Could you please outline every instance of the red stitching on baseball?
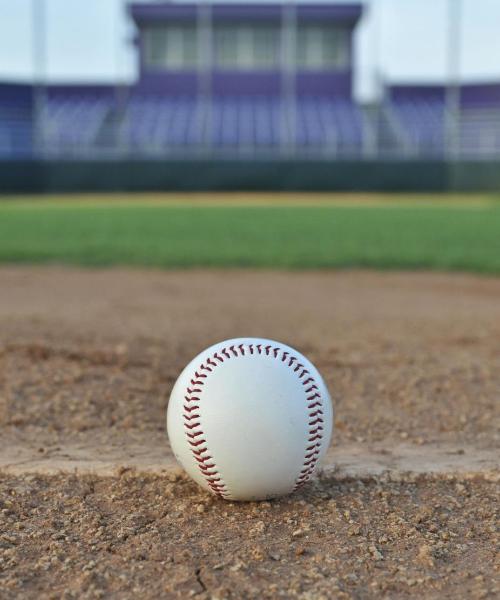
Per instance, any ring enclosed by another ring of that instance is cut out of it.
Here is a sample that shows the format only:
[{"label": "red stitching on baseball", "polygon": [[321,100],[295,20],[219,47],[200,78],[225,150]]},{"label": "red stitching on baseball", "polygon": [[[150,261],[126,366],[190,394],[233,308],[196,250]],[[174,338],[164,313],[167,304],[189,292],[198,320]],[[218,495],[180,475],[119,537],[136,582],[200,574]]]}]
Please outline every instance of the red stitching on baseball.
[{"label": "red stitching on baseball", "polygon": [[317,401],[313,403],[309,405],[308,404],[308,408],[311,409],[315,407],[321,406],[321,403]]},{"label": "red stitching on baseball", "polygon": [[318,385],[314,384],[313,385],[309,387],[309,388],[305,390],[305,393],[309,393],[314,390],[319,391],[317,386]]},{"label": "red stitching on baseball", "polygon": [[215,470],[214,472],[208,472],[211,470],[215,468],[216,467],[215,463],[200,462],[199,460],[199,468],[205,472],[211,475],[215,474]]},{"label": "red stitching on baseball", "polygon": [[[315,393],[306,397],[309,421],[308,440],[302,467],[296,479],[293,491],[305,484],[313,473],[320,456],[323,437],[323,421],[322,399],[315,381],[308,370],[292,355],[279,347],[265,346],[261,344],[247,344],[250,354],[254,355],[254,346],[259,356],[265,351],[266,356],[272,356],[277,359],[281,356],[281,361],[287,363],[294,373],[301,371],[298,376],[303,386],[310,386],[304,390],[306,395],[314,391]],[[206,462],[214,459],[207,454],[208,450],[206,446],[201,448],[202,444],[206,444],[206,439],[196,439],[204,435],[200,421],[189,423],[195,419],[200,419],[200,414],[190,414],[199,408],[198,404],[190,406],[184,404],[184,416],[187,441],[191,447],[191,451],[201,473],[211,490],[217,495],[223,497],[230,496],[226,485],[217,469],[215,461],[211,463]],[[216,367],[227,359],[245,356],[245,344],[239,344],[237,352],[234,345],[216,352],[199,366],[199,371],[207,371],[211,373]],[[191,388],[187,386],[185,399],[188,404],[192,402],[201,402],[202,390],[195,387],[204,385],[202,378],[206,379],[209,375],[195,371],[194,378],[190,380]],[[201,395],[193,397],[193,392]],[[301,380],[306,374],[308,379]]]},{"label": "red stitching on baseball", "polygon": [[189,444],[194,447],[200,446],[201,444],[206,443],[206,440],[204,439],[202,439],[195,442],[189,440]]},{"label": "red stitching on baseball", "polygon": [[211,477],[218,474],[217,471],[215,471],[211,470],[216,466],[214,464],[210,465],[204,465],[200,464],[199,467],[205,476],[209,476]]},{"label": "red stitching on baseball", "polygon": [[184,419],[187,421],[193,420],[201,417],[197,414],[189,416],[189,415],[184,414]]},{"label": "red stitching on baseball", "polygon": [[309,453],[305,455],[305,458],[308,459],[312,458],[313,456],[317,456],[319,453],[319,449],[315,449],[314,451]]},{"label": "red stitching on baseball", "polygon": [[319,448],[321,444],[320,443],[316,443],[311,445],[307,447],[306,446],[306,451],[312,450],[312,449],[317,447]]},{"label": "red stitching on baseball", "polygon": [[194,429],[194,428],[199,426],[200,424],[201,423],[197,422],[192,424],[186,423],[184,425],[185,427],[190,430]]},{"label": "red stitching on baseball", "polygon": [[208,460],[211,460],[212,458],[211,456],[207,456],[201,457],[203,456],[198,455],[198,453],[195,453],[195,459],[199,462],[204,463]]},{"label": "red stitching on baseball", "polygon": [[199,397],[197,397],[191,396],[193,397],[188,396],[184,396],[184,398],[187,402],[198,401],[199,401]]},{"label": "red stitching on baseball", "polygon": [[320,425],[319,424],[316,428],[312,429],[310,429],[310,434],[315,434],[321,430],[323,430],[323,427]]},{"label": "red stitching on baseball", "polygon": [[202,454],[207,451],[207,448],[203,448],[201,449],[197,449],[199,450],[193,449],[192,451],[193,455],[197,456],[201,457]]}]

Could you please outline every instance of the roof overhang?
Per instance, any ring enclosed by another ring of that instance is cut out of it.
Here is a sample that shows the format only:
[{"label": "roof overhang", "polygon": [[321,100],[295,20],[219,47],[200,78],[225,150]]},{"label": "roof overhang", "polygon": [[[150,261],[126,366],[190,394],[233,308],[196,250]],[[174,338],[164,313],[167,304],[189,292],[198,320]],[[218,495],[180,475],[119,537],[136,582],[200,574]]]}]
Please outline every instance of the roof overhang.
[{"label": "roof overhang", "polygon": [[[269,21],[280,20],[284,10],[288,6],[295,6],[298,20],[313,21],[330,21],[354,27],[362,15],[363,7],[361,3],[345,4],[322,4],[298,3],[252,4],[212,3],[211,5],[213,20],[239,21],[237,20]],[[168,21],[191,20],[195,18],[200,4],[192,3],[145,3],[137,4],[131,3],[128,8],[133,19],[138,25],[155,23]]]}]

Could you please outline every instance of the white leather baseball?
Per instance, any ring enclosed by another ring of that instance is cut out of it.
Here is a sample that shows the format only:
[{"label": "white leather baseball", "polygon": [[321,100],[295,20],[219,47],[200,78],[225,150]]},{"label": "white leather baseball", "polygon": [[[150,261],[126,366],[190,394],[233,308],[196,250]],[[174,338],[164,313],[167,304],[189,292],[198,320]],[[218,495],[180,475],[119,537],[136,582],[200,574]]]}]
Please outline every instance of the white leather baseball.
[{"label": "white leather baseball", "polygon": [[177,459],[192,478],[204,488],[221,497],[231,500],[257,500],[277,497],[294,491],[310,479],[329,445],[332,429],[332,404],[325,382],[311,362],[293,348],[271,340],[251,338],[238,338],[219,343],[205,350],[189,363],[179,377],[172,391],[167,412],[167,428],[171,446]]}]

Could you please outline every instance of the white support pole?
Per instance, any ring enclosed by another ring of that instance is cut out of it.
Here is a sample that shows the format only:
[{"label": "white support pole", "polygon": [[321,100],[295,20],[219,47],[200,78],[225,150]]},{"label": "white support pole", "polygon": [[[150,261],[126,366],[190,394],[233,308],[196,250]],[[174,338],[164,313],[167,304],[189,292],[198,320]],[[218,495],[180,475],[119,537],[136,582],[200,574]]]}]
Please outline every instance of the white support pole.
[{"label": "white support pole", "polygon": [[450,159],[455,159],[460,155],[461,99],[460,75],[462,40],[461,30],[462,20],[462,0],[448,0],[448,54],[447,58],[448,66],[448,82],[445,97],[445,133],[446,149]]},{"label": "white support pole", "polygon": [[282,44],[281,63],[283,76],[282,81],[282,116],[281,120],[282,130],[282,147],[286,155],[294,156],[296,150],[297,134],[297,95],[296,82],[297,60],[297,8],[295,2],[291,0],[284,5],[281,19],[282,27]]},{"label": "white support pole", "polygon": [[374,98],[377,102],[383,100],[384,92],[384,82],[382,62],[382,41],[384,32],[383,29],[383,10],[384,12],[383,0],[370,0],[368,5],[369,18],[372,22],[372,28],[373,32],[372,36],[373,76]]},{"label": "white support pole", "polygon": [[38,156],[42,156],[44,148],[44,140],[46,97],[47,56],[46,39],[46,0],[32,0],[32,25],[33,47],[34,88],[33,101],[33,147],[34,153]]},{"label": "white support pole", "polygon": [[128,137],[123,124],[125,118],[128,99],[128,91],[126,86],[122,79],[123,75],[121,67],[123,66],[122,58],[126,39],[126,32],[129,28],[125,31],[121,25],[123,16],[126,12],[125,0],[119,0],[119,5],[118,12],[115,16],[113,30],[115,41],[114,63],[115,77],[115,86],[114,95],[115,105],[113,110],[114,114],[113,125],[112,140],[109,140],[110,144],[114,143],[116,151],[118,155],[127,155],[129,151]]},{"label": "white support pole", "polygon": [[[380,138],[379,134],[380,126],[380,121],[382,117],[382,104],[385,98],[384,81],[383,82],[381,63],[382,13],[383,9],[382,4],[382,0],[371,0],[366,4],[367,15],[364,16],[371,21],[372,33],[371,39],[373,60],[372,69],[372,77],[373,93],[372,100],[373,106],[368,115],[365,115],[363,134],[363,156],[366,158],[375,158],[379,155]],[[351,69],[354,67],[351,62]]]},{"label": "white support pole", "polygon": [[213,61],[213,30],[212,7],[210,0],[205,0],[198,3],[197,14],[198,61],[198,107],[200,120],[199,124],[202,134],[202,146],[204,151],[208,153],[211,152],[213,131],[212,130],[213,94],[212,83]]}]

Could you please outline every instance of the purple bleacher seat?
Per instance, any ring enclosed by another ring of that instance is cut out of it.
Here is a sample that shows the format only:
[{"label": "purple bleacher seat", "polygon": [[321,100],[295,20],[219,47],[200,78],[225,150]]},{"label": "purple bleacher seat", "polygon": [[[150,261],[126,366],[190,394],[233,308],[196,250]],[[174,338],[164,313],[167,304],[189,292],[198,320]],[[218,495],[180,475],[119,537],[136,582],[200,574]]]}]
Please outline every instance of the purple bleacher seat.
[{"label": "purple bleacher seat", "polygon": [[320,150],[336,149],[339,154],[347,154],[359,152],[362,143],[363,123],[360,109],[352,103],[341,99],[335,100],[314,96],[299,99],[295,104],[296,119],[295,142],[298,147]]},{"label": "purple bleacher seat", "polygon": [[201,109],[196,99],[187,97],[163,97],[155,95],[143,95],[137,94],[131,98],[125,110],[122,122],[124,137],[135,151],[156,152],[164,151],[170,148],[179,148],[198,145],[202,143],[202,136],[200,114]]},{"label": "purple bleacher seat", "polygon": [[44,111],[43,124],[43,135],[45,147],[58,154],[63,154],[75,152],[79,153],[86,150],[90,150],[97,146],[97,140],[101,129],[112,108],[111,97],[100,94],[80,94],[59,92],[48,95]]},{"label": "purple bleacher seat", "polygon": [[412,152],[424,156],[433,156],[442,154],[445,146],[445,105],[442,99],[429,98],[419,99],[403,98],[405,99],[394,99],[389,103],[388,108],[399,130],[406,139],[407,144]]}]

